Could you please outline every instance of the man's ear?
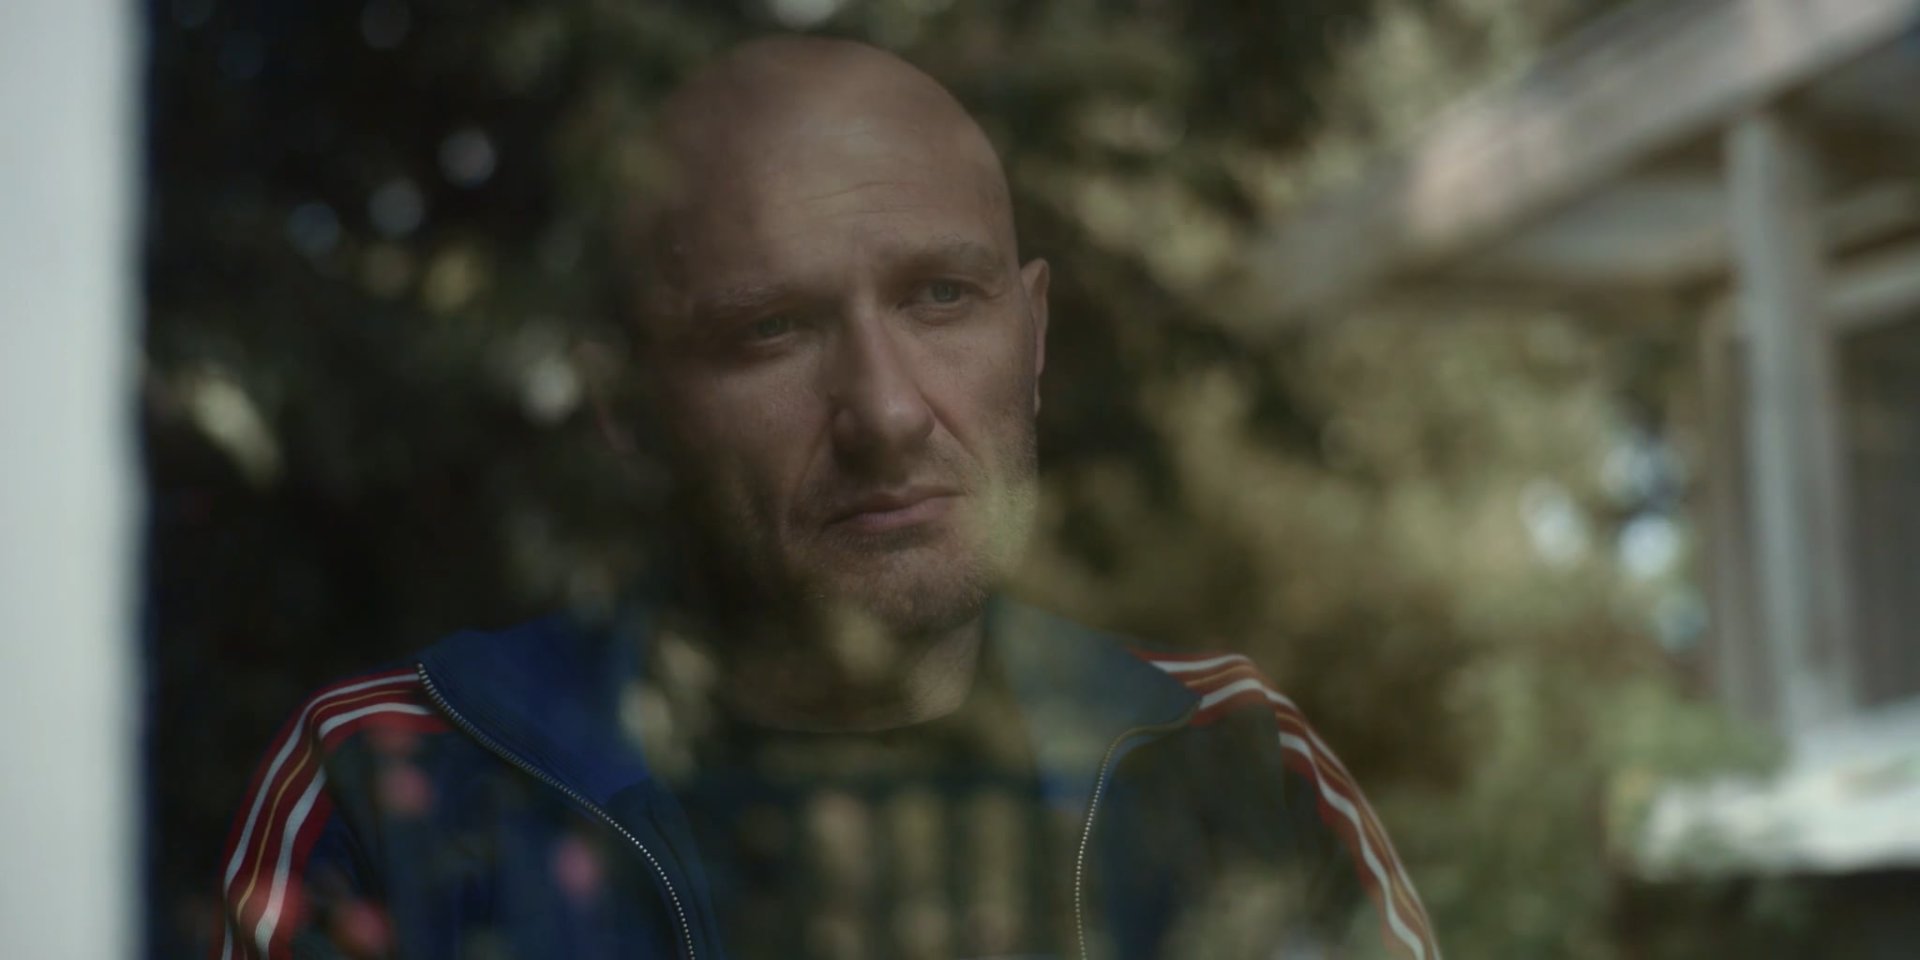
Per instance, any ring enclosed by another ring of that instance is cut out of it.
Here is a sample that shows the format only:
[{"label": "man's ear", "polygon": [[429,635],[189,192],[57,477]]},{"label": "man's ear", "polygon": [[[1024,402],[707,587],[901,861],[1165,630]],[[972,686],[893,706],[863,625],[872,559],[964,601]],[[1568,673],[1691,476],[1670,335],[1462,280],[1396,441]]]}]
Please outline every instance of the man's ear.
[{"label": "man's ear", "polygon": [[606,447],[622,461],[631,461],[640,452],[637,434],[641,427],[634,414],[631,398],[621,397],[616,385],[630,375],[631,359],[623,358],[617,348],[605,342],[586,340],[575,344],[572,352],[576,368],[581,372],[587,400],[591,408],[597,430]]},{"label": "man's ear", "polygon": [[586,398],[612,468],[626,481],[625,488],[635,501],[651,509],[666,501],[673,481],[663,457],[664,446],[657,411],[657,399],[650,387],[640,385],[650,383],[637,360],[604,342],[576,346],[577,362],[585,374]]},{"label": "man's ear", "polygon": [[1035,411],[1039,409],[1040,402],[1038,382],[1045,365],[1045,354],[1048,323],[1048,290],[1050,278],[1049,264],[1042,258],[1035,258],[1021,268],[1021,279],[1033,328],[1034,345]]}]

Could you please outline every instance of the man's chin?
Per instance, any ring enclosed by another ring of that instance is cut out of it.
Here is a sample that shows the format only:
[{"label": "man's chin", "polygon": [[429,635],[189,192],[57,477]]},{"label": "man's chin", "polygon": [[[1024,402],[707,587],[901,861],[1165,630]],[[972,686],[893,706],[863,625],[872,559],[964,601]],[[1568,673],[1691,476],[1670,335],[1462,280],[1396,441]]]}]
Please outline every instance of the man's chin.
[{"label": "man's chin", "polygon": [[947,570],[931,576],[894,568],[820,584],[813,597],[823,613],[833,618],[859,620],[892,636],[901,637],[942,633],[968,625],[982,614],[989,592],[985,578],[976,571]]}]

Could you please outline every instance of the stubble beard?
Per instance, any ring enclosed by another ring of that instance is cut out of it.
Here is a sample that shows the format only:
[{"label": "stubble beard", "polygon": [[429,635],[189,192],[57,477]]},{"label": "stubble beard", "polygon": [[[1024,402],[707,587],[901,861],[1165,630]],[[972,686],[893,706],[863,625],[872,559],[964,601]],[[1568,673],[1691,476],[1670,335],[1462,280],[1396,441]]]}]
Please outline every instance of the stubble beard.
[{"label": "stubble beard", "polygon": [[778,634],[874,634],[898,642],[944,635],[976,621],[991,596],[1014,572],[1030,539],[1037,503],[1037,458],[1033,426],[1028,422],[1000,453],[1001,470],[957,484],[965,490],[948,516],[933,524],[874,534],[819,527],[794,531],[770,510],[739,494],[692,505],[684,515],[699,528],[688,532],[698,542],[697,561],[710,595],[729,609],[709,611],[724,620],[750,619]]}]

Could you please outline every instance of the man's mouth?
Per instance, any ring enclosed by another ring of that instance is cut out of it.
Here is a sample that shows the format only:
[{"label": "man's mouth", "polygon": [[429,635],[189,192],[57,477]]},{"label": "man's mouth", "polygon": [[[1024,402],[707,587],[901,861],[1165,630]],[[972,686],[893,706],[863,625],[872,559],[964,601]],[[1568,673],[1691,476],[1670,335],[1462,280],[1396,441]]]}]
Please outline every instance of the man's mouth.
[{"label": "man's mouth", "polygon": [[835,512],[828,522],[828,526],[860,533],[883,533],[935,522],[943,518],[949,513],[958,497],[957,491],[939,487],[918,487],[897,491],[883,491],[854,499]]}]

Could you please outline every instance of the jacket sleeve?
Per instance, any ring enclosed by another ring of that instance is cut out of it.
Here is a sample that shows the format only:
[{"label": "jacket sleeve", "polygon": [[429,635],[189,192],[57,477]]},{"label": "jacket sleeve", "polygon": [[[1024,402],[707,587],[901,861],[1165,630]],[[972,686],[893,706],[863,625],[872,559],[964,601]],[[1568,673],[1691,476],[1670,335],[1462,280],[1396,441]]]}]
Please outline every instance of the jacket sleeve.
[{"label": "jacket sleeve", "polygon": [[366,731],[420,731],[440,728],[442,720],[420,700],[415,674],[399,669],[331,685],[306,700],[270,743],[236,812],[219,867],[223,924],[210,953],[217,960],[368,957],[388,954],[389,926],[378,897],[376,879],[368,876],[368,858],[348,810],[373,793],[369,782],[378,761],[348,742]]},{"label": "jacket sleeve", "polygon": [[1275,693],[1274,710],[1283,766],[1303,783],[1312,796],[1320,827],[1337,841],[1325,844],[1331,870],[1356,877],[1372,906],[1377,925],[1377,939],[1389,955],[1417,960],[1438,960],[1440,954],[1423,904],[1389,837],[1354,778],[1290,700]]},{"label": "jacket sleeve", "polygon": [[1202,698],[1192,722],[1197,725],[1260,720],[1252,726],[1266,742],[1260,751],[1279,769],[1263,771],[1263,779],[1281,784],[1266,816],[1286,822],[1270,824],[1294,839],[1310,873],[1306,883],[1313,899],[1332,911],[1334,900],[1357,899],[1362,890],[1376,922],[1345,936],[1355,955],[1385,954],[1410,960],[1438,960],[1440,954],[1426,911],[1384,828],[1353,777],[1289,697],[1280,694],[1245,656],[1173,656],[1155,654],[1145,657]]}]

